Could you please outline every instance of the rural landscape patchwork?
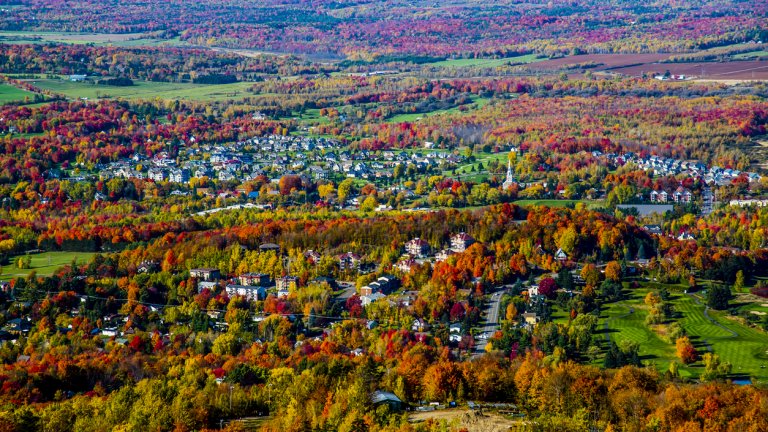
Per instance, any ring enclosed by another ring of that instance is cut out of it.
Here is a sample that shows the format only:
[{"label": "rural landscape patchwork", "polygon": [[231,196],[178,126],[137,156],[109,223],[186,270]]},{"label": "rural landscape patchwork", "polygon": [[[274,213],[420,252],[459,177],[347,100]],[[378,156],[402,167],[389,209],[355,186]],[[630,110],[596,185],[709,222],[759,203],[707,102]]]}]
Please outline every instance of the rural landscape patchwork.
[{"label": "rural landscape patchwork", "polygon": [[477,432],[768,432],[768,2],[761,0],[260,0],[0,0],[0,432],[54,431]]}]

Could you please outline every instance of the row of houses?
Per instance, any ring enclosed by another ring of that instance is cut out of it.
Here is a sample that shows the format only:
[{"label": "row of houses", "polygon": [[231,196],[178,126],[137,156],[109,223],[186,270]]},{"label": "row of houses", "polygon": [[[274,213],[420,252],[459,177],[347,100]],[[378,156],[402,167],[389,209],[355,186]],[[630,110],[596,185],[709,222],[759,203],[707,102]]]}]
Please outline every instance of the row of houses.
[{"label": "row of houses", "polygon": [[694,178],[699,178],[709,185],[726,185],[736,178],[743,176],[751,183],[761,180],[761,176],[757,173],[744,171],[716,166],[709,167],[701,161],[695,160],[681,160],[652,155],[653,156],[639,156],[632,152],[620,154],[604,154],[594,150],[593,155],[597,157],[604,157],[614,164],[620,166],[628,163],[632,163],[645,170],[653,170],[654,175],[660,176],[684,174]]},{"label": "row of houses", "polygon": [[683,204],[692,202],[693,194],[689,189],[680,186],[671,194],[670,194],[663,190],[659,191],[654,190],[650,194],[650,201],[656,203],[666,203],[670,202],[679,203]]}]

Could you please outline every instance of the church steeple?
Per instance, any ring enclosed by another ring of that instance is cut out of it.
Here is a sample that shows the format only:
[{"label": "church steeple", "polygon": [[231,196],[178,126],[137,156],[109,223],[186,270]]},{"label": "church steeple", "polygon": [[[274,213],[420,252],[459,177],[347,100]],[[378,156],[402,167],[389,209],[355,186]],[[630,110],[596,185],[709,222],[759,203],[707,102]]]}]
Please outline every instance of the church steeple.
[{"label": "church steeple", "polygon": [[503,189],[507,189],[516,184],[516,182],[514,178],[510,160],[508,160],[508,167],[506,175],[506,179],[504,183],[503,184]]}]

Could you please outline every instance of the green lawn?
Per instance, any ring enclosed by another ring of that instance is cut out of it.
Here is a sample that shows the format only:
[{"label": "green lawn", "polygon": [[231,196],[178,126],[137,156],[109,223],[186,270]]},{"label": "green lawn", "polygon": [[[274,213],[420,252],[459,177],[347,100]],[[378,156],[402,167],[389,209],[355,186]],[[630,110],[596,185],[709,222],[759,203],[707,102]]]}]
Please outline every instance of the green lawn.
[{"label": "green lawn", "polygon": [[521,63],[532,63],[538,61],[545,60],[545,58],[541,58],[536,54],[530,54],[521,56],[495,59],[482,58],[474,59],[451,59],[428,64],[429,66],[454,68],[459,67],[480,67],[489,68],[502,66],[510,64]]},{"label": "green lawn", "polygon": [[604,201],[600,200],[578,200],[556,199],[523,199],[512,202],[515,204],[524,207],[538,206],[557,207],[565,207],[570,204],[583,203],[589,208],[598,208],[604,206]]},{"label": "green lawn", "polygon": [[104,86],[86,82],[74,82],[64,79],[41,79],[34,81],[34,85],[73,98],[81,98],[96,99],[103,98],[150,99],[158,98],[163,99],[198,100],[202,101],[229,100],[241,99],[253,94],[247,91],[253,83],[245,82],[217,85],[208,85],[185,83],[174,83],[139,81],[135,81],[135,85],[126,87]]},{"label": "green lawn", "polygon": [[4,104],[12,102],[24,101],[25,97],[33,98],[34,94],[25,90],[23,90],[8,84],[0,84],[0,104]]},{"label": "green lawn", "polygon": [[35,270],[39,276],[50,275],[63,266],[71,263],[75,258],[78,264],[88,263],[95,254],[90,252],[46,252],[38,254],[31,254],[31,269],[19,269],[14,266],[15,257],[10,258],[10,264],[2,267],[2,274],[0,274],[0,279],[5,280],[20,276],[25,276]]},{"label": "green lawn", "polygon": [[[705,315],[705,308],[703,299],[680,293],[674,293],[671,301],[679,315],[677,319],[700,353],[704,354],[710,349],[724,361],[729,362],[733,365],[732,373],[736,375],[749,376],[754,380],[762,382],[768,381],[768,368],[762,368],[763,364],[768,366],[768,335],[729,319],[725,318],[727,312],[708,310]],[[649,289],[636,289],[631,292],[628,300],[604,306],[598,328],[601,332],[597,337],[604,338],[606,333],[601,333],[607,328],[609,337],[614,340],[630,340],[639,343],[642,358],[655,364],[661,371],[665,371],[672,361],[679,362],[676,356],[674,345],[666,342],[645,324],[646,310],[643,300]],[[681,376],[697,377],[704,370],[700,361],[688,366],[680,366]],[[713,323],[706,315],[717,323]]]}]

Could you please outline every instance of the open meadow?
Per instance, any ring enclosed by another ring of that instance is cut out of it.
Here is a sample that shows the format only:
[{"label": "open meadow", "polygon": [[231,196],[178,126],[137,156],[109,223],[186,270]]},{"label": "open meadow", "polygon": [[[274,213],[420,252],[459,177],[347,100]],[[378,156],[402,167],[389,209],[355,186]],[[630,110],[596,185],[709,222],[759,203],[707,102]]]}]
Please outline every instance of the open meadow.
[{"label": "open meadow", "polygon": [[210,85],[186,83],[176,83],[141,81],[135,81],[133,86],[124,87],[99,85],[92,82],[75,82],[64,79],[37,79],[29,81],[34,85],[43,89],[64,95],[69,98],[76,99],[84,98],[91,99],[121,98],[128,99],[171,99],[209,101],[230,100],[238,100],[252,95],[248,90],[253,84],[248,82],[241,82],[230,84]]},{"label": "open meadow", "polygon": [[80,265],[87,264],[95,254],[90,252],[75,252],[58,251],[54,252],[47,252],[36,254],[30,254],[31,260],[30,268],[20,269],[13,263],[18,256],[14,256],[10,257],[10,264],[2,266],[2,272],[0,275],[0,280],[7,280],[16,277],[24,277],[34,271],[39,276],[47,276],[51,275],[58,269],[75,261]]}]

